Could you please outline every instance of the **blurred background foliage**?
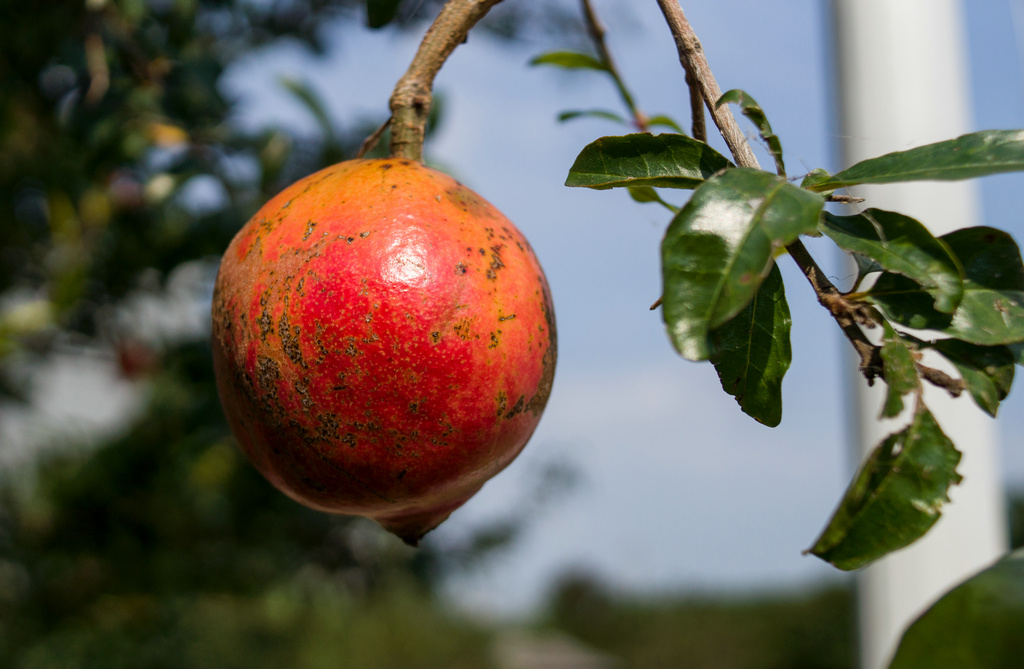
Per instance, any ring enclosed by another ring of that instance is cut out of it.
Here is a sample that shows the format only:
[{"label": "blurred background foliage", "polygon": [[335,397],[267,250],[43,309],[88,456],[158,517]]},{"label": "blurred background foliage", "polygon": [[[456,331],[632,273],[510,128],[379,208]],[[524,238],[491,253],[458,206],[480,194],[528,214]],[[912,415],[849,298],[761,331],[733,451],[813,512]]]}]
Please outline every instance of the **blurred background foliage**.
[{"label": "blurred background foliage", "polygon": [[[212,377],[204,311],[218,255],[261,202],[298,177],[352,155],[382,118],[339,125],[302,84],[282,81],[282,92],[299,98],[319,124],[319,134],[304,136],[273,128],[247,134],[231,123],[235,103],[218,88],[223,74],[245,54],[282,40],[299,41],[314,53],[322,51],[328,22],[357,21],[388,30],[418,29],[440,2],[427,0],[56,0],[39,3],[0,0],[0,402],[7,407],[32,405],[34,372],[58,359],[85,357],[106,361],[140,397],[139,406],[111,436],[45,449],[0,471],[0,666],[21,668],[306,667],[514,667],[513,653],[500,653],[503,626],[452,609],[439,595],[439,585],[452,571],[468,569],[517,538],[529,514],[516,512],[470,535],[463,544],[408,549],[370,523],[311,512],[277,493],[238,455],[221,414]],[[679,599],[651,601],[608,593],[594,580],[571,576],[555,591],[543,616],[516,624],[538,636],[559,630],[600,650],[589,666],[834,668],[853,666],[850,594],[839,590],[800,600],[716,602]],[[572,8],[544,3],[502,3],[483,28],[509,39],[527,30],[584,35]],[[522,495],[535,503],[566,479],[556,470]],[[181,276],[192,277],[186,306],[167,300]],[[1016,506],[1017,542],[1024,536],[1024,505]]]},{"label": "blurred background foliage", "polygon": [[[463,549],[408,551],[368,523],[316,513],[294,504],[267,485],[237,453],[222,417],[212,378],[206,327],[180,327],[189,306],[203,307],[221,250],[261,203],[293,179],[352,155],[374,124],[335,128],[310,92],[291,82],[282,88],[303,101],[320,124],[320,134],[303,138],[275,128],[248,135],[232,124],[233,103],[218,86],[223,74],[243,55],[280,40],[298,40],[314,53],[322,51],[328,21],[367,21],[367,3],[354,0],[76,0],[36,5],[0,0],[0,261],[0,400],[31,404],[35,371],[54,360],[83,357],[105,360],[141,395],[140,407],[113,436],[91,444],[68,443],[4,471],[0,491],[0,665],[22,667],[127,667],[336,666],[342,652],[348,666],[458,666],[462,659],[482,658],[483,633],[462,619],[457,622],[435,602],[434,584],[450,564],[462,568],[512,535],[516,519],[473,537]],[[377,26],[419,27],[415,12],[430,13],[437,2],[370,3],[369,17]],[[191,276],[193,305],[169,304],[166,294],[181,275]],[[507,16],[498,31],[512,33],[519,18]]]}]

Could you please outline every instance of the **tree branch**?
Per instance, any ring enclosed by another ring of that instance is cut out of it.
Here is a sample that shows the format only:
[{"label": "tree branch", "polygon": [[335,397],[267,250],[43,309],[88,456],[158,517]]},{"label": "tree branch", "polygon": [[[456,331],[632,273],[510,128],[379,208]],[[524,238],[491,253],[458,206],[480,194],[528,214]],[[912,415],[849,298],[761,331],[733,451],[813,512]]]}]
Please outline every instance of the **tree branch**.
[{"label": "tree branch", "polygon": [[727,105],[720,108],[715,106],[722,93],[711,71],[700,42],[686,18],[677,0],[657,0],[675,40],[681,63],[688,77],[695,82],[700,91],[706,107],[739,166],[756,168],[760,167],[742,131]]},{"label": "tree branch", "polygon": [[944,389],[954,398],[959,396],[965,388],[964,380],[954,378],[939,370],[925,366],[919,363],[915,363],[916,368],[921,378],[936,386]]},{"label": "tree branch", "polygon": [[807,279],[814,290],[820,304],[829,311],[853,346],[861,360],[859,368],[870,384],[877,377],[884,377],[883,368],[879,348],[870,342],[859,326],[863,324],[873,327],[877,322],[877,317],[870,308],[849,300],[834,286],[814,260],[801,241],[797,240],[785,248]]},{"label": "tree branch", "polygon": [[422,150],[425,134],[425,128],[432,101],[432,88],[434,79],[444,62],[459,44],[465,42],[469,31],[499,0],[448,0],[424,37],[416,54],[407,71],[397,83],[390,100],[392,134],[390,152],[392,156],[422,161]]},{"label": "tree branch", "polygon": [[601,61],[611,76],[622,99],[632,116],[635,127],[643,132],[648,130],[648,120],[646,115],[637,107],[633,98],[626,86],[607,46],[605,39],[606,30],[598,18],[590,0],[581,0],[582,9],[588,33]]},{"label": "tree branch", "polygon": [[[821,304],[831,313],[856,351],[861,360],[859,368],[870,385],[876,378],[884,378],[884,367],[879,348],[868,340],[860,326],[875,327],[881,319],[870,307],[851,300],[835,287],[812,258],[800,240],[786,247],[789,253],[811,284]],[[935,386],[944,389],[953,397],[957,397],[966,389],[963,380],[952,377],[940,370],[925,366],[918,362],[915,366],[920,377]]]}]

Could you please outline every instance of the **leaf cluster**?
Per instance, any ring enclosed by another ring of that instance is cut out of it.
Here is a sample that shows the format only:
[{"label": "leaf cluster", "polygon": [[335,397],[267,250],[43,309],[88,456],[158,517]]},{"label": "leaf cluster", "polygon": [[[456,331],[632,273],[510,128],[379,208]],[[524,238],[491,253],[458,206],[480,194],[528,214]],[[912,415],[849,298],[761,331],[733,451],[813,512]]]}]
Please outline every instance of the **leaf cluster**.
[{"label": "leaf cluster", "polygon": [[[659,194],[637,197],[637,189],[686,189],[694,192],[674,216],[661,243],[662,313],[671,342],[683,358],[713,363],[725,391],[734,396],[744,412],[767,426],[779,425],[782,415],[781,383],[791,361],[791,319],[777,259],[789,252],[860,354],[862,370],[869,381],[880,379],[889,388],[879,415],[892,418],[905,413],[907,396],[914,398],[908,425],[882,442],[859,471],[823,534],[809,551],[842,569],[854,569],[918,539],[937,521],[949,488],[960,480],[955,468],[961,456],[923,403],[923,383],[932,383],[956,395],[966,390],[981,409],[994,416],[1010,389],[1024,340],[1024,270],[1019,249],[1009,234],[989,227],[965,228],[936,238],[924,224],[904,214],[870,208],[853,215],[840,216],[825,208],[837,190],[851,185],[962,179],[1024,169],[1024,131],[987,131],[863,161],[834,175],[815,169],[798,185],[786,177],[782,145],[754,98],[741,90],[726,92],[716,104],[736,104],[754,124],[773,157],[777,173],[736,166],[704,142],[682,134],[632,134],[600,138],[583,148],[570,170],[565,185],[595,189],[628,188],[636,200],[665,202]],[[843,294],[826,280],[799,240],[805,236],[826,236],[856,260],[860,272],[853,290]],[[948,372],[923,363],[938,359]],[[882,333],[873,343],[867,335],[870,330]]]}]

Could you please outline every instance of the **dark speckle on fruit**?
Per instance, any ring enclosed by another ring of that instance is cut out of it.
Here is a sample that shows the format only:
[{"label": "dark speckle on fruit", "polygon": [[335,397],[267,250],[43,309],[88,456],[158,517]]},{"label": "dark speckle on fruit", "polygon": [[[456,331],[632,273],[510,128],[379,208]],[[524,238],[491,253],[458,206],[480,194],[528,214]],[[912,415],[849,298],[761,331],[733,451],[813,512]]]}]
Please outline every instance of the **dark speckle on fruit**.
[{"label": "dark speckle on fruit", "polygon": [[333,413],[319,414],[317,417],[321,424],[317,431],[319,436],[326,440],[331,440],[338,439],[338,432],[339,424],[336,416]]},{"label": "dark speckle on fruit", "polygon": [[265,342],[267,336],[273,331],[273,320],[268,311],[264,310],[256,321],[260,329],[260,335],[261,341]]},{"label": "dark speckle on fruit", "polygon": [[525,403],[525,397],[521,395],[518,399],[514,406],[505,414],[505,418],[508,419],[515,417],[523,411]]},{"label": "dark speckle on fruit", "polygon": [[322,492],[325,492],[327,489],[325,485],[320,482],[313,479],[309,477],[301,477],[304,483],[315,490]]},{"label": "dark speckle on fruit", "polygon": [[306,368],[307,366],[303,358],[299,344],[299,339],[302,329],[298,326],[291,326],[287,311],[280,317],[278,328],[278,335],[281,341],[284,352],[292,362]]},{"label": "dark speckle on fruit", "polygon": [[270,393],[271,395],[276,396],[276,382],[280,377],[279,365],[272,359],[266,356],[260,356],[257,361],[256,377],[260,389],[264,392]]}]

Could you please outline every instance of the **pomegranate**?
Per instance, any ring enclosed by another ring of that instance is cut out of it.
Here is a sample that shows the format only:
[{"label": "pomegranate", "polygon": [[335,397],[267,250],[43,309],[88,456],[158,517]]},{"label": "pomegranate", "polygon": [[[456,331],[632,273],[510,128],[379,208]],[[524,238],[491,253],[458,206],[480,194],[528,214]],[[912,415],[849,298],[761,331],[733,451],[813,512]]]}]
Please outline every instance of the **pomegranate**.
[{"label": "pomegranate", "polygon": [[448,176],[408,159],[375,159],[342,162],[300,180],[269,201],[236,235],[222,258],[213,296],[213,357],[220,398],[237,443],[258,470],[275,486],[298,502],[322,511],[370,517],[411,545],[438,525],[516,457],[536,428],[552,387],[556,356],[556,332],[550,293],[542,269],[526,239],[499,211],[468,188]]}]

